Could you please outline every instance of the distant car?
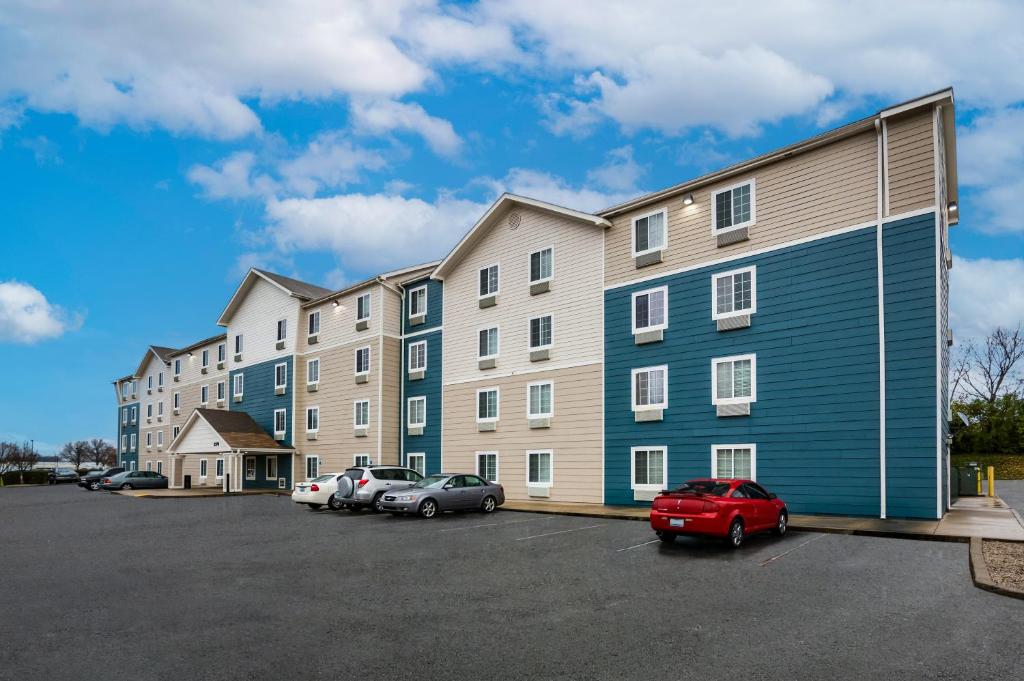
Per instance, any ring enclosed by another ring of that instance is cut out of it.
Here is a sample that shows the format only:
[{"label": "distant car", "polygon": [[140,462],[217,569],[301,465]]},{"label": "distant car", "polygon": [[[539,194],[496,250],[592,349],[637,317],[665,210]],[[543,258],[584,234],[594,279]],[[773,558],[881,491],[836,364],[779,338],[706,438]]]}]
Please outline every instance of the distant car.
[{"label": "distant car", "polygon": [[125,469],[121,467],[114,467],[103,470],[94,470],[89,472],[82,476],[78,482],[79,486],[94,491],[101,489],[101,482],[104,477],[108,478],[123,472]]},{"label": "distant car", "polygon": [[331,473],[321,475],[310,481],[297,483],[291,497],[294,502],[307,505],[311,508],[318,509],[327,504],[336,510],[341,506],[333,502],[333,497],[338,488],[338,480],[343,477],[345,473]]},{"label": "distant car", "polygon": [[410,487],[424,478],[421,474],[412,469],[399,466],[384,465],[355,466],[346,470],[342,479],[338,479],[338,489],[331,499],[330,505],[331,509],[347,508],[354,511],[368,506],[375,512],[382,512],[381,502],[386,493]]},{"label": "distant car", "polygon": [[102,477],[101,482],[101,488],[107,490],[120,490],[168,488],[168,477],[152,471],[130,471],[119,473],[110,477]]},{"label": "distant car", "polygon": [[54,484],[74,482],[77,483],[79,480],[79,476],[76,470],[71,468],[57,468],[49,472],[48,477],[48,484]]},{"label": "distant car", "polygon": [[677,489],[659,494],[653,501],[650,516],[651,527],[662,541],[671,542],[681,535],[700,535],[724,538],[732,548],[739,548],[746,536],[770,530],[780,537],[786,533],[788,522],[788,513],[785,503],[753,481],[742,479],[697,479],[685,483]]},{"label": "distant car", "polygon": [[422,479],[411,487],[396,493],[389,492],[384,495],[381,504],[382,509],[397,515],[415,513],[425,518],[433,518],[441,511],[470,510],[479,510],[489,514],[505,502],[503,487],[496,483],[492,483],[472,474],[436,474]]}]

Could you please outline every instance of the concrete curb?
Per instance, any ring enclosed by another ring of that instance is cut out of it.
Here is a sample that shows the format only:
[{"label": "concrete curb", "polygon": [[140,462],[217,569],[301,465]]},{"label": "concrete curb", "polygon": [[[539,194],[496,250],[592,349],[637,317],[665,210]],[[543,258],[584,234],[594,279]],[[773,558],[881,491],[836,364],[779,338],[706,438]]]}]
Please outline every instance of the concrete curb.
[{"label": "concrete curb", "polygon": [[171,500],[192,499],[237,497],[261,495],[290,496],[292,491],[287,492],[274,490],[261,491],[257,493],[249,492],[244,493],[236,492],[225,493],[220,491],[216,492],[182,495],[178,496],[147,493],[131,493],[139,490],[129,490],[125,491],[117,490],[107,490],[112,494],[138,499],[150,499]]},{"label": "concrete curb", "polygon": [[993,580],[984,559],[983,548],[983,539],[973,536],[970,540],[970,571],[975,587],[1012,598],[1024,599],[1024,591],[1011,587],[1005,587],[998,584]]}]

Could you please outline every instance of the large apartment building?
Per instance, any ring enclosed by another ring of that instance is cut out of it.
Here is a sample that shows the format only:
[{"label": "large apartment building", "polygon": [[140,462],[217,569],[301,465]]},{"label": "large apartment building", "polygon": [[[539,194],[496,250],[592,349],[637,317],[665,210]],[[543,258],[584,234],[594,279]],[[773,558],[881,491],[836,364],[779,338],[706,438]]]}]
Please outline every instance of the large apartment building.
[{"label": "large apartment building", "polygon": [[765,155],[593,214],[510,194],[500,197],[443,260],[384,274],[335,292],[255,269],[249,272],[218,321],[227,333],[179,350],[151,346],[134,373],[117,381],[120,455],[127,464],[168,471],[173,484],[290,488],[296,481],[361,463],[403,463],[424,473],[471,470],[503,484],[509,499],[644,505],[660,490],[699,476],[752,477],[780,494],[794,512],[937,518],[948,506],[948,271],[952,264],[947,228],[958,221],[952,91],[946,90],[880,111],[875,115]]}]

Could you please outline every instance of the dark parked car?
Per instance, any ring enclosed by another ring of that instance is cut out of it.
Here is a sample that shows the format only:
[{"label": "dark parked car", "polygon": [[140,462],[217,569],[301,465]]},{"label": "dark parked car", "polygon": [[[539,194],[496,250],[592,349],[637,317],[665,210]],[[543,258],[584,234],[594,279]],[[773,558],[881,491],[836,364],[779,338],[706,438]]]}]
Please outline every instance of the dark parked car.
[{"label": "dark parked car", "polygon": [[382,510],[398,515],[406,513],[416,513],[425,518],[433,518],[439,511],[460,510],[480,510],[486,513],[491,513],[505,501],[503,487],[496,483],[492,483],[472,474],[437,474],[426,477],[410,487],[394,492],[385,492],[382,498],[381,505]]},{"label": "dark parked car", "polygon": [[79,480],[79,476],[75,469],[71,468],[57,468],[54,470],[49,472],[48,479],[49,485],[69,482],[73,482],[77,483]]},{"label": "dark parked car", "polygon": [[168,488],[168,478],[161,474],[150,471],[132,471],[120,473],[111,477],[102,477],[101,488],[108,490],[120,490]]},{"label": "dark parked car", "polygon": [[124,472],[125,469],[121,467],[114,467],[103,470],[95,470],[89,472],[78,481],[79,486],[93,491],[100,490],[102,478],[110,478],[120,473]]}]

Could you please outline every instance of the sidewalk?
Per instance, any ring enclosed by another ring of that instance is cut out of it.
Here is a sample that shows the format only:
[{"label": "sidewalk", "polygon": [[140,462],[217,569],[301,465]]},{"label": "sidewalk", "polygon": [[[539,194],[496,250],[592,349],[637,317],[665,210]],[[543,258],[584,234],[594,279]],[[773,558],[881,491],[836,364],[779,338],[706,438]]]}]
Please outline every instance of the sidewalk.
[{"label": "sidewalk", "polygon": [[263,489],[252,489],[239,492],[224,493],[220,487],[208,487],[204,488],[174,489],[115,490],[111,493],[138,498],[197,498],[269,494],[291,494],[291,490]]},{"label": "sidewalk", "polygon": [[[998,498],[976,497],[961,497],[942,520],[880,519],[876,518],[791,514],[788,527],[795,531],[807,531],[943,541],[967,541],[972,537],[1018,541],[1024,541],[1024,528],[1010,508]],[[649,508],[641,507],[606,506],[597,504],[536,502],[532,501],[510,501],[501,506],[506,510],[579,516],[648,521]]]}]

